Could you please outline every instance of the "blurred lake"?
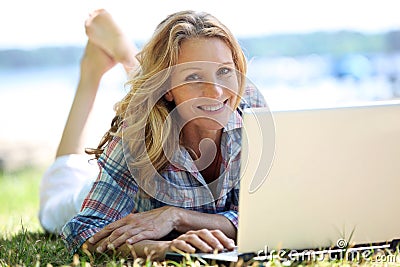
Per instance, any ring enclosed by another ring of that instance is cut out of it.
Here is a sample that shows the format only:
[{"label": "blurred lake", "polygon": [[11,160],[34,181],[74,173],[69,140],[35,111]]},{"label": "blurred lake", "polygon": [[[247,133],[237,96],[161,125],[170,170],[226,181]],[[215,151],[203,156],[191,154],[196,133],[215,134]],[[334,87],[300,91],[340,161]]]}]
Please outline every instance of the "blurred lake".
[{"label": "blurred lake", "polygon": [[[370,59],[357,54],[347,62],[333,64],[330,59],[315,55],[304,57],[293,58],[287,57],[265,58],[253,58],[249,60],[248,78],[259,88],[264,95],[271,109],[292,109],[315,108],[339,106],[371,101],[384,101],[400,97],[400,85],[399,81],[400,55]],[[0,122],[1,126],[0,137],[0,158],[5,162],[13,162],[18,165],[35,164],[47,164],[52,160],[63,129],[79,78],[79,69],[77,65],[60,67],[25,68],[2,71],[0,75]],[[108,128],[113,116],[113,106],[126,92],[124,85],[126,77],[122,68],[117,67],[105,75],[101,83],[94,110],[94,114],[90,133],[91,139],[87,146],[96,146],[99,139]]]},{"label": "blurred lake", "polygon": [[400,54],[380,55],[372,57],[356,54],[339,60],[326,56],[313,54],[308,56],[296,57],[257,58],[250,60],[248,76],[264,94],[271,109],[283,109],[322,108],[358,104],[373,101],[384,101],[400,97]]},{"label": "blurred lake", "polygon": [[[16,166],[48,164],[54,157],[56,149],[72,103],[79,76],[79,70],[78,66],[42,68],[35,69],[31,68],[5,71],[0,72],[0,122],[1,126],[0,137],[0,170],[2,164],[7,169],[12,169]],[[105,75],[100,87],[94,109],[89,134],[93,138],[89,140],[88,146],[96,146],[101,137],[108,128],[113,116],[113,104],[119,100],[124,94],[124,73],[122,69],[116,68]]]}]

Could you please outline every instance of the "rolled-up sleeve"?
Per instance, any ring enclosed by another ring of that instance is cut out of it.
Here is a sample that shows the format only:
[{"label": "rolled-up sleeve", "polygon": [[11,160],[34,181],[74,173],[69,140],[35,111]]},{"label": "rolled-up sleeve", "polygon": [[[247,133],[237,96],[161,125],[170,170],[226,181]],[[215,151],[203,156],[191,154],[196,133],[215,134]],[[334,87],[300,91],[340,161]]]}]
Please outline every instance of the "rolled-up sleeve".
[{"label": "rolled-up sleeve", "polygon": [[75,253],[82,245],[86,240],[110,223],[126,216],[134,209],[134,196],[138,190],[137,184],[133,182],[129,171],[126,166],[119,138],[115,138],[109,145],[105,151],[100,157],[98,161],[100,168],[100,172],[98,178],[83,203],[81,211],[63,227],[62,233],[62,237],[68,249],[71,253]]},{"label": "rolled-up sleeve", "polygon": [[238,226],[238,212],[236,211],[231,210],[229,211],[228,211],[217,213],[224,216],[234,225],[237,230]]}]

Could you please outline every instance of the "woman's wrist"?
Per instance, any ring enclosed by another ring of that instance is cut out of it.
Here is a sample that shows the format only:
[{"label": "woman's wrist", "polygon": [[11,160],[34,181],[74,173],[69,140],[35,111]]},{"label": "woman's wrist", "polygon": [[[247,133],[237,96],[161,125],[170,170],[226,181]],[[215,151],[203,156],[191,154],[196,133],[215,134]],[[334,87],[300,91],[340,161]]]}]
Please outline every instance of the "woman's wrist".
[{"label": "woman's wrist", "polygon": [[229,238],[236,239],[236,228],[228,218],[220,214],[207,214],[175,207],[172,207],[173,229],[180,233],[185,233],[190,230],[211,229],[218,229],[225,233]]},{"label": "woman's wrist", "polygon": [[186,218],[185,214],[186,210],[179,208],[175,207],[171,207],[172,211],[173,225],[173,229],[181,233],[185,231],[185,227],[187,224]]}]

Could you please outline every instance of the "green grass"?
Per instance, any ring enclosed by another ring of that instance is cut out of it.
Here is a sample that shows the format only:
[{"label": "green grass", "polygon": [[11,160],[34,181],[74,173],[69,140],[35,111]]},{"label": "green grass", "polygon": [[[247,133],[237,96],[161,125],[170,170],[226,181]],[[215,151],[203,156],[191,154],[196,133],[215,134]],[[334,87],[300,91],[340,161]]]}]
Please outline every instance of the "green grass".
[{"label": "green grass", "polygon": [[59,238],[45,234],[40,226],[37,214],[39,205],[39,182],[44,170],[41,168],[33,168],[7,173],[3,173],[0,177],[0,210],[0,266],[13,266],[18,265],[34,266],[37,262],[42,261],[53,262],[57,265],[65,264],[70,257],[67,253],[62,242]]},{"label": "green grass", "polygon": [[[41,227],[38,219],[39,201],[39,186],[40,180],[44,172],[45,168],[31,168],[12,172],[0,173],[0,267],[7,266],[88,266],[90,262],[90,266],[142,266],[161,265],[161,263],[153,263],[148,259],[136,259],[136,261],[130,261],[111,256],[104,255],[96,257],[90,257],[84,254],[71,256],[66,249],[60,237],[45,233]],[[162,265],[169,265],[174,266],[179,264],[172,262],[163,262]],[[185,265],[190,265],[190,262],[186,262]]]},{"label": "green grass", "polygon": [[22,224],[27,229],[31,231],[37,231],[41,230],[37,215],[39,204],[39,182],[44,170],[40,168],[34,168],[32,169],[26,169],[15,172],[0,174],[0,203],[2,203],[0,206],[0,233],[15,233],[20,230]]},{"label": "green grass", "polygon": [[[39,201],[39,186],[40,180],[44,172],[44,168],[30,168],[17,171],[0,174],[0,266],[46,266],[50,264],[54,266],[60,266],[64,265],[69,266],[74,265],[74,259],[67,251],[61,239],[57,236],[45,233],[41,227],[38,219]],[[111,262],[118,263],[118,261],[103,257],[97,258],[95,264],[101,264],[106,261]],[[85,262],[89,262],[90,258],[82,254],[79,258],[83,267]],[[75,264],[78,260],[75,256]]]},{"label": "green grass", "polygon": [[[32,168],[10,173],[0,173],[0,267],[7,266],[125,266],[144,266],[148,267],[155,266],[197,266],[205,264],[198,261],[190,259],[185,260],[179,263],[169,261],[167,262],[153,262],[149,259],[126,260],[111,256],[101,256],[94,258],[84,254],[72,256],[68,253],[61,239],[57,236],[51,235],[44,233],[39,223],[37,215],[39,204],[38,189],[39,191],[39,183],[44,170],[43,168]],[[284,264],[277,260],[271,261],[267,263],[248,263],[254,266],[364,266],[372,267],[373,266],[400,266],[400,262],[392,262],[378,263],[371,258],[371,261],[356,262],[341,260],[330,261],[326,260],[322,261],[311,261],[299,263]],[[241,262],[234,265],[246,265]]]},{"label": "green grass", "polygon": [[15,266],[19,265],[34,266],[38,263],[50,263],[56,266],[65,265],[71,262],[71,257],[67,252],[61,239],[55,236],[45,234],[40,225],[38,218],[39,196],[39,183],[44,171],[44,168],[32,168],[0,174],[0,266]]}]

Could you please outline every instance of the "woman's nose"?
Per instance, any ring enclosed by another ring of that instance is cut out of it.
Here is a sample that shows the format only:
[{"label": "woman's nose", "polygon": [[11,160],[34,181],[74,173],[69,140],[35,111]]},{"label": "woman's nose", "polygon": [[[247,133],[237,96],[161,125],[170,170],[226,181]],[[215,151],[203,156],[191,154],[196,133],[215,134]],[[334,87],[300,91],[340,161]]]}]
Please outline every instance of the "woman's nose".
[{"label": "woman's nose", "polygon": [[223,94],[223,90],[222,86],[217,84],[218,83],[205,83],[203,89],[203,96],[209,98],[219,99]]}]

